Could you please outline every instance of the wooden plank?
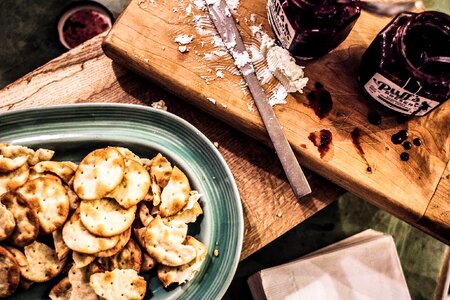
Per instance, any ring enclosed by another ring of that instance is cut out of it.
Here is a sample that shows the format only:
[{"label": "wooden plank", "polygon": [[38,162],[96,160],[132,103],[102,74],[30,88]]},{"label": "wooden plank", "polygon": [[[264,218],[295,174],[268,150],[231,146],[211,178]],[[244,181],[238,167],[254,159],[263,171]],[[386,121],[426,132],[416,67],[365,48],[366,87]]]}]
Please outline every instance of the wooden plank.
[{"label": "wooden plank", "polygon": [[[427,215],[435,226],[434,236],[448,242],[447,233],[439,231],[448,225],[449,219],[435,217],[441,212],[450,210],[448,195],[435,192],[443,182],[442,175],[449,161],[450,135],[450,101],[426,117],[416,118],[402,124],[398,123],[395,117],[383,114],[383,122],[378,127],[367,122],[367,115],[371,108],[360,91],[357,80],[357,76],[361,55],[379,31],[388,23],[389,19],[363,13],[346,41],[334,51],[306,66],[305,73],[311,79],[304,93],[312,90],[315,82],[320,81],[333,96],[333,109],[327,118],[320,119],[315,115],[304,94],[289,95],[286,105],[275,106],[275,112],[302,164],[364,199],[418,227],[423,228],[418,222],[424,216],[433,198],[437,213]],[[265,143],[270,144],[265,130],[257,112],[247,109],[252,100],[242,87],[241,78],[235,70],[231,56],[216,57],[214,62],[203,57],[215,49],[211,44],[216,33],[213,26],[204,19],[201,31],[195,27],[194,16],[206,18],[207,12],[199,11],[193,5],[192,14],[188,16],[184,8],[190,3],[167,0],[163,3],[132,0],[103,43],[104,51],[117,62],[152,80],[186,100],[245,133]],[[259,43],[252,35],[250,26],[262,24],[262,28],[270,33],[266,15],[266,1],[242,0],[237,15],[240,21],[239,29],[248,48],[258,47]],[[324,129],[330,130],[333,135],[334,155],[322,160],[318,151],[307,137],[312,133]],[[404,149],[390,141],[392,135],[402,129],[407,129],[411,137],[420,137],[423,144],[410,150],[410,161],[404,162],[398,157]],[[173,38],[182,33],[195,36],[188,53],[180,53]],[[361,129],[361,147],[365,153],[362,158],[352,141],[351,132],[356,128]],[[225,78],[221,79],[214,76],[217,68],[225,69]],[[256,23],[250,21],[250,14],[256,14]],[[211,103],[207,98],[216,99],[216,104]],[[270,91],[272,82],[264,87]],[[373,172],[366,172],[369,164]]]},{"label": "wooden plank", "polygon": [[212,141],[218,143],[218,148],[230,167],[238,185],[244,210],[245,232],[242,259],[250,255],[329,204],[342,194],[343,190],[330,182],[311,172],[306,173],[314,190],[314,194],[300,202],[296,200],[287,182],[277,158],[272,150],[255,141],[166,92],[149,82],[114,63],[104,55],[100,47],[103,36],[99,36],[77,48],[53,60],[8,86],[0,91],[0,111],[4,111],[60,104],[72,104],[90,102],[110,102],[148,105],[163,98],[169,110],[187,120],[200,130]]}]

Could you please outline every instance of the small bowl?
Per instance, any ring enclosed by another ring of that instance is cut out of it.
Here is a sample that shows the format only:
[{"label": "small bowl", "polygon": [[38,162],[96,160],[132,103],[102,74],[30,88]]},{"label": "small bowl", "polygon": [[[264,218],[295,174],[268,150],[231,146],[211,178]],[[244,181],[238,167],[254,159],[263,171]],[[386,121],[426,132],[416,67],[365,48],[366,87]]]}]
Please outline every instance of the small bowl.
[{"label": "small bowl", "polygon": [[70,4],[63,10],[57,24],[57,29],[60,43],[67,49],[71,49],[101,33],[107,31],[112,27],[113,19],[112,13],[105,6],[93,1],[78,1]]}]

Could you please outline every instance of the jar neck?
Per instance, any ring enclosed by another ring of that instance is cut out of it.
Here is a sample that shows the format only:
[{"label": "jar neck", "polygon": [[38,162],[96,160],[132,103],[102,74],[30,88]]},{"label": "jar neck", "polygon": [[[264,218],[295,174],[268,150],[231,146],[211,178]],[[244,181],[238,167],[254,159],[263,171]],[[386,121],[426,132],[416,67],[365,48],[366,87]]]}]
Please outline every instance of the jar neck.
[{"label": "jar neck", "polygon": [[[428,28],[427,33],[433,31],[441,34],[446,37],[447,40],[450,40],[450,16],[439,12],[425,12],[417,14],[410,13],[412,15],[406,23],[400,27],[398,32],[395,37],[396,46],[403,60],[405,68],[418,79],[424,81],[431,83],[441,83],[446,82],[450,83],[450,74],[436,75],[422,71],[423,64],[419,65],[417,61],[414,63],[412,58],[410,49],[407,48],[414,45],[408,44],[408,40],[415,39],[415,37],[408,36],[414,34],[414,30],[420,27]],[[424,62],[430,58],[422,57],[420,59]],[[428,55],[424,49],[422,56]],[[418,45],[418,47],[426,47],[423,45]]]}]

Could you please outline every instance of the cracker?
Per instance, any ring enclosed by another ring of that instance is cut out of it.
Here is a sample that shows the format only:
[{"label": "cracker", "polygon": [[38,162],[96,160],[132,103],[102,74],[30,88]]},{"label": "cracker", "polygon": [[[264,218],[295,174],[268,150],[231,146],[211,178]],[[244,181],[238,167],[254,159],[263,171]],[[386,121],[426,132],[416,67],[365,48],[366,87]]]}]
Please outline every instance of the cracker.
[{"label": "cracker", "polygon": [[128,208],[138,203],[146,196],[148,191],[150,187],[150,176],[146,169],[139,163],[134,160],[129,159],[125,159],[125,171],[123,179],[121,183],[110,193],[106,196],[113,198],[124,208]]},{"label": "cracker", "polygon": [[24,247],[24,253],[26,257],[28,263],[28,267],[22,267],[21,270],[22,275],[25,279],[36,282],[44,282],[49,280],[59,274],[62,270],[65,264],[65,260],[60,261],[57,256],[55,250],[42,243],[35,241],[29,245]]},{"label": "cracker", "polygon": [[99,258],[90,266],[91,274],[96,273],[108,271],[112,271],[115,269],[132,269],[139,272],[141,268],[142,258],[142,253],[138,245],[134,240],[130,239],[126,245],[121,251],[114,255],[109,257],[105,257]]},{"label": "cracker", "polygon": [[180,221],[186,223],[194,223],[197,219],[197,217],[203,213],[203,211],[199,203],[195,202],[192,208],[184,210],[184,209],[175,215],[165,218],[164,219],[170,222],[171,221],[175,220]]},{"label": "cracker", "polygon": [[0,155],[0,172],[5,173],[13,171],[17,169],[23,165],[27,162],[27,157],[25,156],[21,156],[13,158],[4,157],[3,155]]},{"label": "cracker", "polygon": [[93,262],[96,258],[96,256],[73,251],[72,254],[72,258],[74,262],[76,268],[82,268],[87,266]]},{"label": "cracker", "polygon": [[40,227],[44,233],[50,233],[63,225],[67,218],[69,213],[69,199],[66,190],[59,179],[43,177],[39,177],[28,182],[17,190],[21,194],[22,194],[29,204],[33,206],[39,220]]},{"label": "cracker", "polygon": [[16,223],[16,227],[8,239],[11,244],[16,246],[21,247],[25,246],[33,242],[36,238],[39,232],[39,222],[37,217],[34,211],[23,197],[23,196],[18,193],[14,192],[9,192],[4,194],[0,197],[0,201],[13,215]]},{"label": "cracker", "polygon": [[193,260],[196,256],[195,248],[189,245],[183,245],[187,232],[187,225],[181,222],[171,222],[167,224],[163,222],[163,221],[159,215],[157,215],[146,228],[144,239],[145,248],[150,255],[157,261],[162,264],[170,266],[179,266],[187,263]]},{"label": "cracker", "polygon": [[150,174],[155,177],[155,179],[158,185],[163,188],[167,185],[170,179],[172,171],[172,167],[169,161],[163,156],[159,153],[152,159],[152,163],[150,169]]},{"label": "cracker", "polygon": [[121,233],[119,237],[119,241],[113,248],[106,250],[98,252],[95,255],[98,257],[109,257],[114,255],[123,249],[130,239],[131,235],[131,225],[129,228],[122,233]]},{"label": "cracker", "polygon": [[67,276],[66,276],[51,289],[49,294],[49,298],[52,300],[70,300],[71,298],[72,289],[72,285],[69,280]]},{"label": "cracker", "polygon": [[17,288],[19,284],[20,280],[20,271],[19,266],[13,256],[9,251],[4,248],[0,246],[0,298],[11,296]]},{"label": "cracker", "polygon": [[182,171],[176,167],[174,167],[169,181],[167,185],[163,190],[161,194],[161,201],[160,208],[161,216],[165,217],[173,215],[179,212],[188,202],[190,191],[191,191],[188,179]]},{"label": "cracker", "polygon": [[85,227],[82,223],[80,217],[79,208],[73,214],[69,221],[65,223],[62,231],[63,239],[66,244],[71,250],[87,254],[93,254],[105,250],[113,248],[117,244],[119,240],[119,236],[107,237],[98,237],[90,233]]},{"label": "cracker", "polygon": [[2,241],[6,239],[12,234],[14,230],[16,225],[13,213],[9,211],[6,207],[6,206],[1,203],[0,204],[0,241]]},{"label": "cracker", "polygon": [[[152,195],[153,204],[155,207],[160,205],[161,201],[161,187],[158,185],[154,176],[152,176],[151,183],[151,188],[150,188]],[[150,198],[150,196],[146,197],[149,198]]]},{"label": "cracker", "polygon": [[105,196],[121,183],[125,172],[125,164],[122,155],[115,148],[104,148],[95,150],[88,154],[80,163],[74,176],[73,185],[74,190],[81,199],[88,200],[93,200],[101,198]]},{"label": "cracker", "polygon": [[140,157],[127,148],[123,147],[112,147],[119,151],[122,156],[127,159],[131,159],[140,162]]},{"label": "cracker", "polygon": [[52,158],[55,152],[52,150],[40,148],[39,149],[35,151],[33,155],[28,158],[28,163],[32,166],[33,166],[42,161],[50,161]]},{"label": "cracker", "polygon": [[188,263],[184,265],[177,267],[171,267],[163,265],[158,266],[157,274],[159,279],[162,283],[165,288],[174,283],[181,284],[191,280],[200,270],[202,264],[206,257],[207,253],[207,248],[204,244],[197,240],[193,237],[187,236],[185,244],[192,246],[196,249],[197,254],[195,259]]},{"label": "cracker", "polygon": [[52,235],[55,249],[57,256],[60,261],[64,260],[68,255],[70,252],[70,248],[68,248],[64,241],[62,237],[62,229],[61,227],[56,230],[52,232]]},{"label": "cracker", "polygon": [[76,193],[71,189],[69,185],[64,185],[64,186],[66,190],[69,201],[69,204],[70,210],[74,211],[75,210],[79,207],[80,201],[80,199]]},{"label": "cracker", "polygon": [[93,234],[103,237],[108,237],[120,234],[130,227],[134,220],[137,207],[134,205],[127,209],[124,208],[112,199],[106,198],[87,201],[81,201],[80,206],[80,211],[81,221],[86,228]]},{"label": "cracker", "polygon": [[143,252],[142,255],[142,261],[141,266],[140,273],[144,273],[149,271],[153,269],[156,265],[157,264],[156,260],[151,257],[148,253]]},{"label": "cracker", "polygon": [[98,298],[95,292],[91,287],[89,283],[89,275],[86,268],[77,268],[73,265],[68,274],[68,279],[72,286],[72,291],[70,299],[77,300],[81,299],[84,300],[97,300]]},{"label": "cracker", "polygon": [[136,240],[142,248],[146,249],[145,244],[145,235],[147,228],[145,227],[141,227],[143,228],[136,228],[134,229],[134,233]]},{"label": "cracker", "polygon": [[65,164],[66,166],[70,168],[75,172],[77,170],[78,166],[77,164],[71,161],[62,161],[61,163]]},{"label": "cracker", "polygon": [[23,185],[27,181],[29,174],[29,169],[28,164],[23,164],[22,166],[11,172],[5,173],[0,173],[0,195],[6,193],[6,192],[14,190]]},{"label": "cracker", "polygon": [[145,279],[139,275],[135,270],[127,269],[116,269],[110,272],[97,273],[90,276],[90,284],[96,294],[103,298],[110,300],[121,299],[143,299],[146,291],[147,283]]},{"label": "cracker", "polygon": [[39,174],[48,173],[54,174],[58,176],[60,178],[67,184],[75,173],[75,170],[74,170],[66,164],[62,162],[52,161],[43,161],[36,164],[36,165],[32,167],[32,170]]},{"label": "cracker", "polygon": [[148,226],[149,223],[153,220],[153,216],[150,213],[150,211],[146,203],[142,203],[142,201],[139,205],[138,213],[140,221],[144,226]]}]

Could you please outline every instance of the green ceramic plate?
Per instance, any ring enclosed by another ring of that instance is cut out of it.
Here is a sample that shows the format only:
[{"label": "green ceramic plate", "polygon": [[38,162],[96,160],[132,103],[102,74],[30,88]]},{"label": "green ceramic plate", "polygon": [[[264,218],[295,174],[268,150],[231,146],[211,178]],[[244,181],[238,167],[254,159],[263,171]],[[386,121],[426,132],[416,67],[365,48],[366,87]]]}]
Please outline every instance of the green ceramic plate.
[{"label": "green ceramic plate", "polygon": [[[78,161],[93,149],[110,145],[126,146],[142,157],[151,157],[159,151],[186,173],[190,180],[191,186],[202,194],[201,203],[205,215],[189,230],[200,240],[207,245],[209,254],[200,271],[190,283],[168,290],[164,289],[156,278],[152,278],[146,296],[156,299],[221,299],[233,277],[239,260],[243,237],[243,214],[238,191],[232,175],[224,160],[214,146],[201,132],[184,120],[170,113],[142,106],[133,105],[101,104],[90,104],[86,105],[70,105],[31,109],[5,113],[0,115],[0,142],[24,145],[34,148],[41,147],[52,149],[56,151],[54,159]],[[18,299],[46,299],[51,286],[57,282],[58,277],[46,284],[35,284],[30,290],[13,295]],[[219,256],[213,256],[214,249],[219,249]]]}]

